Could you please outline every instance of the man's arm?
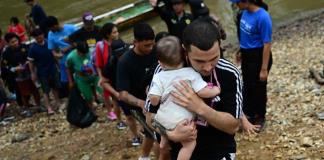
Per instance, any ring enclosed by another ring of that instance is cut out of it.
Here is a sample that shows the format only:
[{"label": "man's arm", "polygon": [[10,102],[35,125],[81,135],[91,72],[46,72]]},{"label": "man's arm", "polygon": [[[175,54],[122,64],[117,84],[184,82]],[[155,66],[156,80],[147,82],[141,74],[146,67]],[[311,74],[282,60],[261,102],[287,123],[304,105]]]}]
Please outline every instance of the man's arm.
[{"label": "man's arm", "polygon": [[270,56],[271,44],[272,43],[265,43],[264,45],[263,52],[262,65],[260,73],[260,80],[262,81],[266,81],[269,73],[268,72],[268,65]]},{"label": "man's arm", "polygon": [[120,94],[120,100],[121,100],[128,104],[132,106],[138,107],[142,109],[144,109],[145,103],[145,101],[138,98],[137,98],[128,92],[126,91],[121,91]]},{"label": "man's arm", "polygon": [[187,109],[192,112],[196,113],[205,119],[209,124],[218,129],[229,134],[235,134],[239,127],[239,119],[237,119],[232,115],[230,113],[217,111],[212,108],[205,103],[192,89],[185,81],[180,81],[180,84],[175,85],[176,88],[181,95],[176,94],[178,93],[173,92],[171,93],[174,98],[174,102],[181,106],[185,107]]}]

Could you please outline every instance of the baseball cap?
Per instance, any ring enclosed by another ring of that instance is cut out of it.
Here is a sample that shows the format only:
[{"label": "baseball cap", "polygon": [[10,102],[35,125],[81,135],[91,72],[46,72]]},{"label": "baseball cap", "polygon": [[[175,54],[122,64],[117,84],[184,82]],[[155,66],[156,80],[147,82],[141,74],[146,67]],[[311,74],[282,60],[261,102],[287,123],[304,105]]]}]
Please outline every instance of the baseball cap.
[{"label": "baseball cap", "polygon": [[118,40],[113,40],[111,44],[111,49],[113,54],[114,54],[118,57],[122,55],[124,53],[129,49],[129,45],[128,45],[122,40],[120,39],[116,39]]},{"label": "baseball cap", "polygon": [[193,13],[199,15],[207,15],[209,14],[209,10],[208,8],[203,1],[204,0],[189,0],[189,4],[191,8]]},{"label": "baseball cap", "polygon": [[93,17],[92,13],[88,12],[85,12],[83,15],[82,19],[84,23],[93,23],[94,21],[94,15]]}]

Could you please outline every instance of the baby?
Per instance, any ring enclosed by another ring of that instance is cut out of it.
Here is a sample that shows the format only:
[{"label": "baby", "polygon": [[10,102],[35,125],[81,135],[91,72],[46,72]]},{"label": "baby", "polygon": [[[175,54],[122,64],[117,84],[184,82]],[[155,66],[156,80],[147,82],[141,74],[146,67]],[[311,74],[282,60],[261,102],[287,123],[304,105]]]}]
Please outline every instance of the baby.
[{"label": "baby", "polygon": [[[184,55],[182,54],[182,50],[179,39],[173,36],[169,36],[164,38],[163,38],[158,42],[156,47],[156,51],[160,66],[162,67],[163,71],[154,75],[150,89],[148,94],[152,105],[156,106],[160,103],[160,107],[157,112],[157,113],[154,117],[154,122],[159,125],[162,125],[165,129],[169,130],[173,130],[177,124],[184,120],[189,120],[189,121],[194,119],[194,115],[181,106],[178,105],[173,102],[169,92],[177,92],[173,85],[181,80],[185,80],[201,98],[212,98],[220,94],[220,89],[216,86],[209,86],[202,78],[200,74],[196,72],[193,68],[189,67],[184,67]],[[192,141],[181,142],[182,147],[178,155],[178,160],[189,160],[194,149],[196,144],[196,140]],[[166,148],[168,145],[168,141],[166,137],[162,135],[160,146],[162,148]]]}]

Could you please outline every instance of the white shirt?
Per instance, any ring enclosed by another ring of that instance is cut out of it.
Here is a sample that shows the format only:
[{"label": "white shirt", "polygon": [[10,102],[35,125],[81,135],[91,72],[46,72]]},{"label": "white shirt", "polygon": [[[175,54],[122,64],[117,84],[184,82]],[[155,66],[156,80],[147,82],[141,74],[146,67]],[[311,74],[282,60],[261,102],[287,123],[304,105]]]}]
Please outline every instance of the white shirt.
[{"label": "white shirt", "polygon": [[179,122],[186,119],[190,120],[193,119],[193,114],[181,106],[178,105],[173,102],[170,94],[171,91],[176,91],[173,85],[177,83],[181,80],[188,81],[191,86],[196,93],[208,85],[202,78],[200,74],[195,71],[190,67],[180,68],[182,69],[163,71],[154,75],[151,85],[150,90],[148,94],[153,95],[161,96],[161,101],[159,110],[155,116],[155,120],[157,121],[167,129],[174,129]]}]

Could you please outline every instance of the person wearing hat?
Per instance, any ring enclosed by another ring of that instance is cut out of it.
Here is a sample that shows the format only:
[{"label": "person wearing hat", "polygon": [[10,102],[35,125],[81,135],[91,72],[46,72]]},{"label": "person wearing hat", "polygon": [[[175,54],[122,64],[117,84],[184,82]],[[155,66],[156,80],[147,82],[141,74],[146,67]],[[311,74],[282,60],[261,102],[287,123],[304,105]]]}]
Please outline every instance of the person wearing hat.
[{"label": "person wearing hat", "polygon": [[100,30],[99,26],[95,25],[94,17],[92,13],[88,12],[85,12],[82,17],[83,25],[82,27],[68,37],[69,41],[69,42],[73,43],[77,42],[86,41],[90,49],[90,53],[95,47],[96,43],[102,39],[99,32],[100,32]]},{"label": "person wearing hat", "polygon": [[159,14],[162,20],[164,20],[167,26],[168,30],[170,34],[182,39],[182,34],[185,27],[191,23],[193,19],[192,15],[189,13],[185,12],[185,4],[184,0],[172,0],[169,2],[165,2],[165,4],[171,3],[171,7],[163,6],[165,7],[160,7],[159,3],[162,2],[159,0],[150,0],[150,2],[155,11]]},{"label": "person wearing hat", "polygon": [[39,81],[44,94],[44,101],[45,105],[47,108],[48,114],[53,114],[54,112],[51,106],[50,105],[50,98],[49,94],[51,90],[52,89],[54,97],[56,102],[59,102],[58,91],[60,87],[59,74],[56,65],[55,59],[51,51],[47,48],[48,44],[46,40],[45,39],[44,34],[40,29],[36,29],[32,32],[32,36],[35,38],[35,42],[31,44],[28,54],[29,65],[31,73],[31,77],[34,82],[35,82]]}]

